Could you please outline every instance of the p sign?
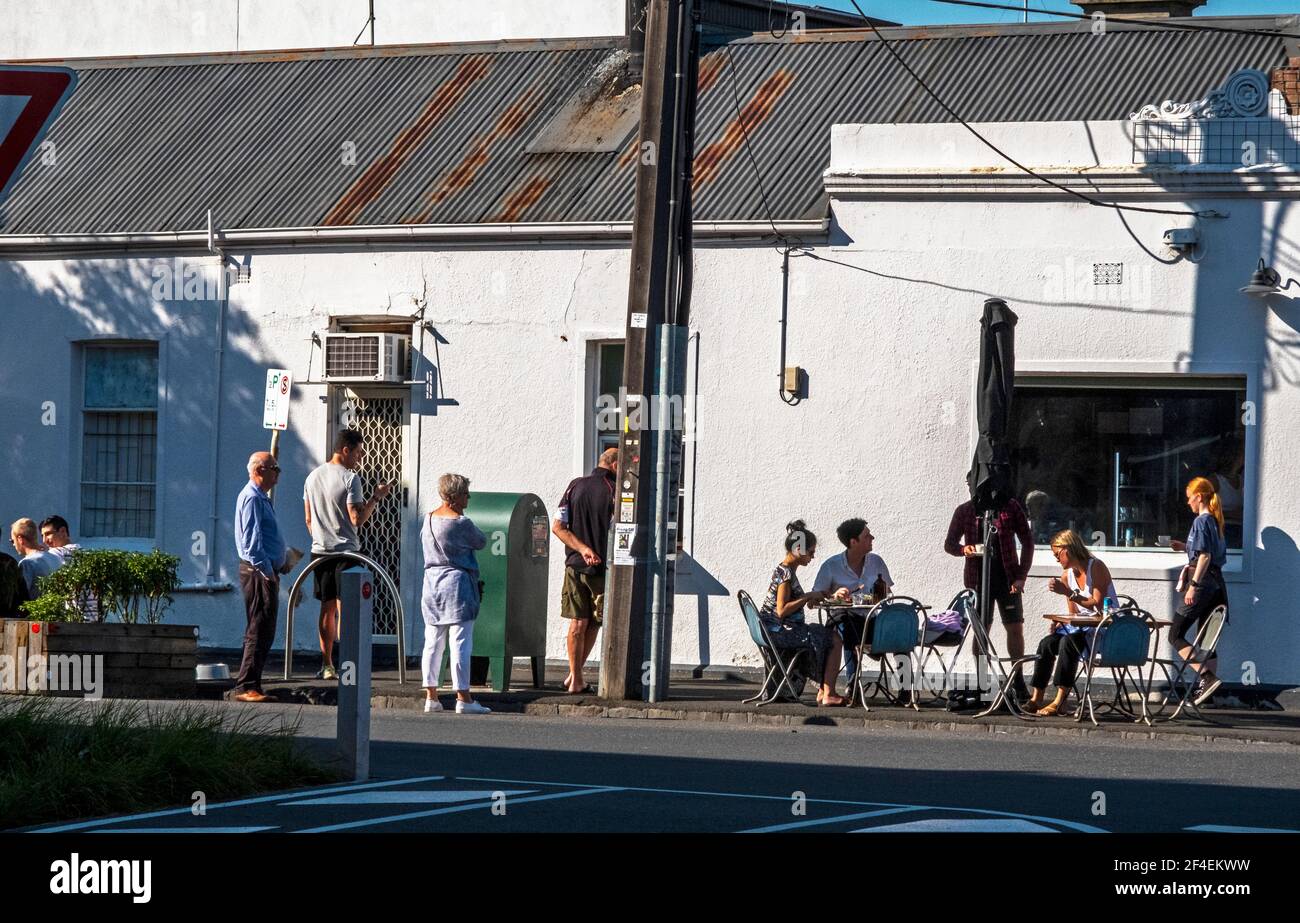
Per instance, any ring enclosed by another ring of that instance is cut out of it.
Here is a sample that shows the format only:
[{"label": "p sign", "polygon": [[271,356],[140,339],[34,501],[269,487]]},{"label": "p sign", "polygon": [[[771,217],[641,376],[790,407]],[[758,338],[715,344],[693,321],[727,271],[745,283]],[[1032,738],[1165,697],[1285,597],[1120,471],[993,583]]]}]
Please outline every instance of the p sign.
[{"label": "p sign", "polygon": [[0,200],[8,189],[10,182],[35,149],[60,107],[70,95],[76,80],[76,73],[68,68],[0,65]]},{"label": "p sign", "polygon": [[263,424],[264,428],[283,431],[287,429],[287,424],[291,394],[292,374],[289,370],[279,369],[268,369],[267,373]]}]

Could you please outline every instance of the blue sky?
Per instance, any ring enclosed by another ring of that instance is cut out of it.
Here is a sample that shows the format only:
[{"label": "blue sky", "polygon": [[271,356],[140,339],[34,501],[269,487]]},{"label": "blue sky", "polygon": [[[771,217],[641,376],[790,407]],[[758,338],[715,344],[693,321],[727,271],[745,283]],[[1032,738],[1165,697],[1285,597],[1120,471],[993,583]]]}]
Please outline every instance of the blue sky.
[{"label": "blue sky", "polygon": [[[962,7],[930,0],[856,0],[866,14],[910,25],[945,23],[1009,23],[1022,21],[1022,15],[1017,12]],[[1300,14],[1300,0],[1211,0],[1196,10],[1196,16],[1258,15],[1286,13]],[[1077,13],[1082,10],[1068,0],[1029,0],[1030,21],[1069,22],[1066,18],[1040,15],[1042,10],[1060,10]],[[852,4],[847,0],[799,0],[803,3],[852,12]],[[1024,0],[987,0],[991,2],[1021,7]]]}]

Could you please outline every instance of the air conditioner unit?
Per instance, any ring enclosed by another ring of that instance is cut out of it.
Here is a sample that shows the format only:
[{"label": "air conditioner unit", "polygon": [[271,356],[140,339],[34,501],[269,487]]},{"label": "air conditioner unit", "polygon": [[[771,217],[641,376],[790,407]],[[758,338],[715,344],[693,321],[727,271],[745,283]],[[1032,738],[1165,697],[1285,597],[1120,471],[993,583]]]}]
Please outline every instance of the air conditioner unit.
[{"label": "air conditioner unit", "polygon": [[398,383],[406,381],[409,373],[408,364],[410,336],[385,333],[326,333],[324,337],[324,380],[334,382],[371,382]]}]

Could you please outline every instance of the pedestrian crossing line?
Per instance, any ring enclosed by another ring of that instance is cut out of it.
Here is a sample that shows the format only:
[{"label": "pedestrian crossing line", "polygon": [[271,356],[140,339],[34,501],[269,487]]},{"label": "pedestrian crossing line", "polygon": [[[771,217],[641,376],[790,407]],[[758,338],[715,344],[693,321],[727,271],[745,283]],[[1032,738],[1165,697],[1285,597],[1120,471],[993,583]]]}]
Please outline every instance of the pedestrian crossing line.
[{"label": "pedestrian crossing line", "polygon": [[[491,808],[495,802],[490,800],[483,802],[360,820],[292,831],[294,833],[323,833],[360,828],[475,810]],[[623,791],[627,790],[619,787],[601,787],[559,792],[516,799],[509,802],[510,807],[521,804]]]},{"label": "pedestrian crossing line", "polygon": [[[320,795],[445,780],[446,776],[436,775],[384,781],[333,786],[297,791],[281,791],[273,794],[207,805],[206,811],[260,804],[313,795]],[[35,829],[27,832],[34,833],[61,833],[123,823],[192,814],[192,805],[178,808],[98,819]]]},{"label": "pedestrian crossing line", "polygon": [[902,807],[822,818],[811,819],[739,831],[743,833],[769,833],[778,832],[821,825],[846,822],[881,816],[914,812],[923,809],[907,807]]}]

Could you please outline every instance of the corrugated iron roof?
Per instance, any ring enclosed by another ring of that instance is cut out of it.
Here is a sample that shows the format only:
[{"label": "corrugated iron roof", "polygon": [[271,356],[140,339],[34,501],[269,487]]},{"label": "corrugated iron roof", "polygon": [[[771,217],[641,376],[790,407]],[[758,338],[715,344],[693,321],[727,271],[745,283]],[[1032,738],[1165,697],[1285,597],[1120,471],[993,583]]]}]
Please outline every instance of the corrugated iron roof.
[{"label": "corrugated iron roof", "polygon": [[[201,228],[210,207],[221,227],[233,229],[361,225],[630,221],[638,140],[634,128],[613,153],[529,152],[529,144],[612,57],[624,53],[620,38],[349,49],[67,61],[80,82],[45,138],[55,144],[55,164],[31,160],[0,207],[0,234],[84,234],[183,231]],[[826,211],[821,175],[828,164],[832,123],[939,122],[950,120],[867,32],[839,31],[776,39],[763,35],[708,49],[701,66],[695,204],[700,221],[760,220],[766,217],[744,140],[747,133],[776,220],[819,219]],[[1200,97],[1242,66],[1265,69],[1284,63],[1292,40],[1277,36],[1112,27],[1102,37],[1076,24],[884,29],[904,57],[945,100],[970,121],[1120,119],[1146,102]],[[1292,20],[1255,17],[1231,21],[1259,31],[1286,28]]]}]

